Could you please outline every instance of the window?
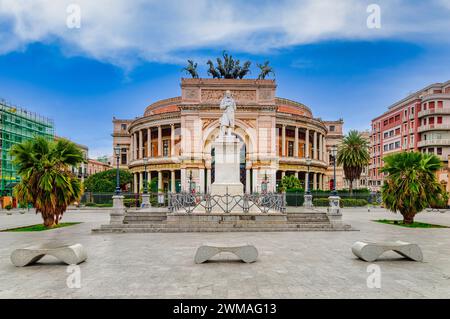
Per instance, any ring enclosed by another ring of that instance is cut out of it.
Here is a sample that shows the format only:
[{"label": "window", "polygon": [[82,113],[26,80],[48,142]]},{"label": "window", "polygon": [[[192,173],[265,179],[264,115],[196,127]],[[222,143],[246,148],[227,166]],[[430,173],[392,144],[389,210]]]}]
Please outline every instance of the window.
[{"label": "window", "polygon": [[443,101],[438,101],[437,104],[438,109],[439,108],[443,108]]},{"label": "window", "polygon": [[390,143],[389,146],[389,150],[393,150],[394,148],[394,143]]},{"label": "window", "polygon": [[414,115],[414,107],[412,107],[411,110],[411,115]]},{"label": "window", "polygon": [[388,132],[384,132],[384,138],[388,138],[389,133]]},{"label": "window", "polygon": [[430,117],[429,119],[429,123],[430,125],[434,124],[434,117]]},{"label": "window", "polygon": [[439,146],[436,150],[436,154],[438,155],[442,155],[442,148],[440,147]]},{"label": "window", "polygon": [[437,124],[442,124],[442,118],[443,117],[439,116],[437,118]]},{"label": "window", "polygon": [[428,153],[434,153],[434,148],[428,148]]},{"label": "window", "polygon": [[397,128],[395,131],[395,135],[400,135],[400,128]]},{"label": "window", "polygon": [[388,120],[385,120],[383,123],[384,126],[388,125]]},{"label": "window", "polygon": [[121,156],[121,165],[126,165],[127,163],[127,154],[122,153]]},{"label": "window", "polygon": [[163,140],[163,155],[164,157],[168,157],[169,155],[169,141],[167,140]]},{"label": "window", "polygon": [[335,126],[334,125],[330,125],[329,127],[329,131],[332,132],[336,131],[335,130]]},{"label": "window", "polygon": [[434,109],[435,107],[435,102],[433,101],[434,102],[429,102],[429,107],[430,109]]},{"label": "window", "polygon": [[400,115],[399,114],[395,116],[395,121],[399,121],[400,119]]},{"label": "window", "polygon": [[127,124],[121,124],[121,130],[126,130],[127,128]]},{"label": "window", "polygon": [[288,155],[289,157],[293,157],[294,155],[294,142],[292,141],[288,141]]},{"label": "window", "polygon": [[392,130],[390,131],[389,132],[389,137],[393,137],[394,135],[394,131]]},{"label": "window", "polygon": [[388,151],[388,145],[386,145],[388,144],[384,145],[384,151]]},{"label": "window", "polygon": [[395,144],[395,149],[401,148],[400,147],[400,141],[396,141]]},{"label": "window", "polygon": [[392,117],[390,118],[389,119],[389,124],[393,123],[394,122],[394,118]]}]

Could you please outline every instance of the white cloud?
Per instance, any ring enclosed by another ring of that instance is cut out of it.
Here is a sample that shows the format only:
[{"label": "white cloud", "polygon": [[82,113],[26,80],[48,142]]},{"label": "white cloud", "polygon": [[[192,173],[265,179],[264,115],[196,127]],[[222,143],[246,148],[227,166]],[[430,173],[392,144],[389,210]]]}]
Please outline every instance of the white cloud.
[{"label": "white cloud", "polygon": [[[323,0],[245,1],[223,1],[201,0],[178,1],[110,0],[0,0],[0,54],[23,49],[32,42],[59,42],[67,55],[84,55],[125,67],[130,67],[140,60],[179,63],[194,51],[201,48],[227,49],[245,52],[258,53],[291,46],[331,39],[403,38],[417,40],[439,38],[448,42],[448,36],[444,36],[450,28],[450,0],[437,0],[421,3],[404,0],[387,0],[375,1],[345,0],[341,1]],[[380,4],[382,12],[382,29],[372,31],[366,27],[367,12],[365,7],[372,2]],[[66,28],[66,8],[72,2],[81,6],[81,29]]]}]

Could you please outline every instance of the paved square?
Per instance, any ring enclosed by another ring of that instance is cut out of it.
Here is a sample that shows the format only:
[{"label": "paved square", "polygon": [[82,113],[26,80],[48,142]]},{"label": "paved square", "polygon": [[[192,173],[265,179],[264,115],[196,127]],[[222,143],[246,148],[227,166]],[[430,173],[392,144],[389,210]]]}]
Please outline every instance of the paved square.
[{"label": "paved square", "polygon": [[[344,209],[344,220],[360,231],[340,232],[207,233],[91,234],[91,229],[108,222],[110,216],[104,211],[73,211],[65,213],[63,221],[82,221],[79,225],[42,232],[16,233],[0,232],[0,298],[218,298],[450,298],[450,229],[411,229],[372,222],[375,218],[401,218],[380,208],[369,212],[365,209]],[[79,243],[84,245],[88,253],[88,260],[81,265],[81,288],[69,289],[66,283],[68,277],[67,266],[59,263],[50,257],[46,257],[40,262],[52,262],[23,268],[14,268],[9,259],[11,252],[17,248],[44,242]],[[381,267],[381,288],[367,288],[368,263],[359,260],[351,253],[351,245],[358,240],[380,241],[401,240],[420,244],[424,254],[424,263],[413,262],[402,259],[394,253],[389,253],[375,264]],[[234,261],[232,255],[218,256],[227,260],[223,262],[214,261],[199,265],[194,263],[195,250],[204,242],[223,243],[252,243],[258,248],[260,254],[257,263],[249,264]],[[29,213],[22,215],[14,213],[12,217],[0,212],[0,229],[42,222],[39,216]],[[416,220],[450,226],[450,213],[423,212],[417,216]]]}]

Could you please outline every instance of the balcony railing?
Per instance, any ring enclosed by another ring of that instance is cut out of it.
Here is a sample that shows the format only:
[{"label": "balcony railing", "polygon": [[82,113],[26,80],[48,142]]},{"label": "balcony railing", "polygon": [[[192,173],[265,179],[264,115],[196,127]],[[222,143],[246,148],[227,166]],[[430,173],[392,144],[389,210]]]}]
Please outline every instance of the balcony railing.
[{"label": "balcony railing", "polygon": [[418,132],[430,131],[435,130],[450,130],[450,125],[448,124],[429,124],[427,125],[423,125],[418,128]]},{"label": "balcony railing", "polygon": [[419,118],[425,116],[435,114],[450,114],[450,108],[436,108],[432,109],[424,110],[418,113],[418,116]]},{"label": "balcony railing", "polygon": [[418,147],[422,147],[435,145],[448,146],[450,145],[450,139],[430,139],[432,140],[427,140],[418,142]]}]

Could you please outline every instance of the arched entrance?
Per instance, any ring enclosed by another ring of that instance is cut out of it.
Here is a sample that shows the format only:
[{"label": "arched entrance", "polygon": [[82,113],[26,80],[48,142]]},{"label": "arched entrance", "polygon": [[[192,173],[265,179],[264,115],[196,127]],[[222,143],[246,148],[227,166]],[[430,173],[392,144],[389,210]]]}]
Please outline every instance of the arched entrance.
[{"label": "arched entrance", "polygon": [[[245,193],[246,177],[246,156],[247,148],[245,143],[241,137],[237,134],[235,134],[238,139],[242,142],[242,146],[240,150],[240,180],[243,185],[244,191]],[[215,179],[215,148],[211,148],[211,183],[214,183]]]}]

